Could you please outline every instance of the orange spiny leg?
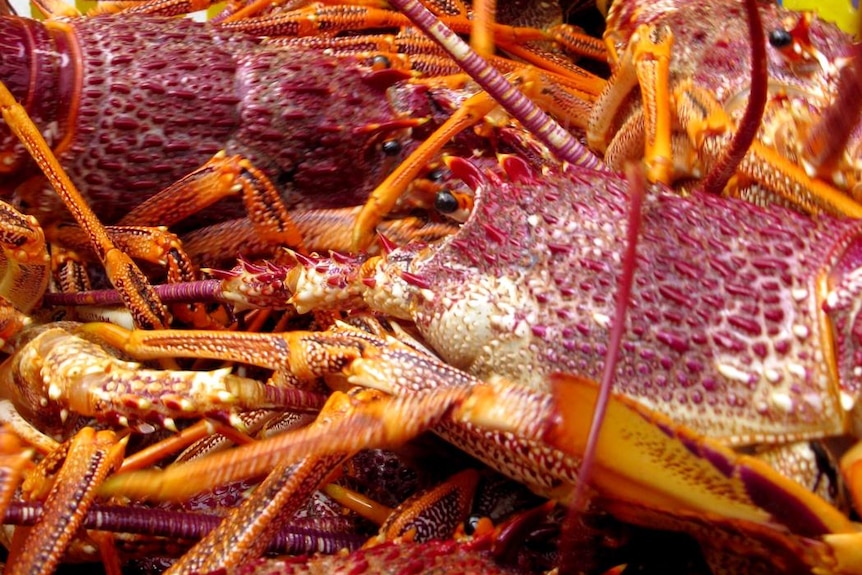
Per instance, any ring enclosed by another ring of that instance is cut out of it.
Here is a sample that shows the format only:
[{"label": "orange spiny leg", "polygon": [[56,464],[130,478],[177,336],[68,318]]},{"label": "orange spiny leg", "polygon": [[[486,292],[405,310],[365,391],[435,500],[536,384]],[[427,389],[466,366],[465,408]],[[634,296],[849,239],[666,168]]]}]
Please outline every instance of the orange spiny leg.
[{"label": "orange spiny leg", "polygon": [[25,574],[41,572],[51,573],[59,562],[64,551],[81,526],[101,484],[107,476],[117,468],[122,460],[127,439],[118,439],[112,431],[96,431],[89,427],[82,429],[65,447],[65,461],[47,495],[41,520],[29,532],[20,548],[13,549],[5,572],[12,574]]},{"label": "orange spiny leg", "polygon": [[[289,214],[277,190],[266,175],[240,156],[227,156],[221,151],[200,168],[140,205],[120,221],[120,225],[159,225],[170,226],[210,206],[223,198],[241,193],[249,218],[259,236],[272,245],[285,245],[303,251],[302,236]],[[230,252],[235,253],[240,251],[241,244],[237,244]]]},{"label": "orange spiny leg", "polygon": [[59,447],[59,443],[55,440],[36,428],[21,416],[11,400],[4,399],[0,401],[0,421],[5,428],[7,428],[24,442],[41,454],[45,455],[54,451]]},{"label": "orange spiny leg", "polygon": [[[862,206],[851,198],[823,181],[810,177],[803,168],[789,161],[778,152],[755,140],[737,168],[739,172],[759,184],[764,189],[783,198],[788,203],[810,213],[825,212],[858,218],[862,217]],[[676,115],[695,147],[700,150],[705,165],[709,166],[719,158],[729,142],[731,121],[714,97],[708,92],[684,81],[674,92],[674,100],[677,105]],[[729,193],[760,204],[766,200],[762,197],[746,195],[748,190],[731,188]]]},{"label": "orange spiny leg", "polygon": [[[523,45],[505,42],[501,42],[500,46],[502,50],[512,57],[546,71],[552,72],[562,77],[578,83],[580,88],[595,96],[599,95],[606,85],[605,80],[593,74],[574,64],[568,57],[528,44]],[[490,62],[496,58],[489,58]]]},{"label": "orange spiny leg", "polygon": [[482,91],[470,98],[457,110],[380,184],[370,195],[365,205],[357,218],[353,235],[353,249],[367,248],[374,239],[374,231],[384,216],[390,212],[408,185],[425,169],[427,165],[449,140],[469,127],[477,124],[496,106],[496,102]]},{"label": "orange spiny leg", "polygon": [[201,167],[160,192],[150,197],[127,214],[117,224],[122,226],[133,225],[161,225],[169,227],[227,197],[234,196],[242,191],[239,181],[242,168],[240,156],[227,156],[221,151]]},{"label": "orange spiny leg", "polygon": [[330,332],[292,332],[277,334],[183,332],[178,330],[151,332],[148,338],[143,331],[123,333],[113,326],[111,341],[135,356],[185,355],[191,342],[197,356],[242,357],[245,362],[284,370],[302,378],[346,374],[352,382],[392,392],[407,393],[408,389],[422,389],[405,397],[382,397],[367,390],[355,398],[336,393],[328,400],[329,409],[344,415],[322,427],[311,426],[176,467],[171,473],[149,487],[141,489],[150,480],[137,473],[124,475],[132,484],[115,485],[112,489],[140,497],[157,497],[182,498],[197,490],[201,484],[190,486],[188,479],[178,480],[187,471],[209,475],[214,485],[235,474],[255,476],[271,469],[275,462],[288,460],[295,454],[315,453],[322,455],[350,452],[366,447],[396,445],[433,426],[445,416],[451,406],[463,399],[473,379],[441,362],[397,343],[342,327]]},{"label": "orange spiny leg", "polygon": [[[859,531],[848,518],[799,484],[780,475],[758,458],[738,454],[727,447],[693,432],[625,397],[614,395],[610,400],[598,441],[591,483],[603,502],[616,508],[631,505],[643,511],[645,517],[655,517],[651,513],[674,516],[685,522],[693,516],[719,518],[723,525],[783,541],[787,531],[774,529],[777,521],[805,537],[824,535],[825,540],[843,533],[858,545]],[[537,441],[572,458],[579,458],[586,446],[589,422],[598,394],[597,384],[575,376],[558,375],[551,378],[551,395],[542,395],[500,382],[478,388],[453,413],[453,419]],[[845,552],[834,546],[831,551],[838,556]],[[854,552],[841,560],[856,561]],[[781,492],[782,504],[771,498]],[[626,519],[638,523],[636,515]]]},{"label": "orange spiny leg", "polygon": [[672,36],[666,28],[643,28],[640,33],[634,56],[637,73],[643,100],[645,131],[646,137],[644,159],[649,180],[653,182],[670,183],[672,170],[671,129],[671,111],[669,89],[669,71]]},{"label": "orange spiny leg", "polygon": [[[195,230],[184,236],[183,245],[187,255],[202,266],[209,267],[235,263],[235,258],[225,255],[237,253],[236,246],[242,246],[243,257],[253,260],[259,257],[271,257],[273,244],[261,238],[255,226],[246,217]],[[345,253],[351,249],[352,226],[360,210],[359,206],[348,208],[302,211],[294,212],[291,217],[300,233],[308,253],[332,251]],[[380,233],[397,245],[403,245],[413,240],[429,243],[456,232],[456,227],[445,223],[430,223],[420,218],[404,217],[395,220],[385,221],[378,226]]]},{"label": "orange spiny leg", "polygon": [[669,91],[669,73],[670,55],[673,39],[669,29],[664,27],[640,26],[621,57],[616,69],[606,88],[595,105],[588,132],[588,140],[592,148],[604,151],[610,142],[612,125],[616,115],[636,86],[640,84],[642,90],[645,143],[644,156],[649,180],[655,182],[670,183],[672,174],[671,125]]},{"label": "orange spiny leg", "polygon": [[399,445],[438,424],[456,404],[463,400],[469,393],[467,389],[443,388],[414,394],[408,397],[386,397],[372,390],[363,390],[358,394],[349,396],[341,392],[334,392],[324,408],[324,413],[336,413],[339,417],[321,418],[325,425],[314,425],[282,434],[197,460],[172,466],[163,471],[144,470],[117,476],[117,480],[103,485],[102,494],[106,496],[122,495],[151,500],[181,500],[197,493],[228,482],[261,475],[280,463],[300,460],[312,453],[319,457],[355,452],[361,449]]},{"label": "orange spiny leg", "polygon": [[294,464],[284,463],[278,464],[244,501],[223,519],[221,523],[172,566],[166,575],[176,575],[209,572],[242,564],[258,557],[265,551],[274,535],[284,527],[324,480],[345,459],[340,454],[320,457],[309,456]]},{"label": "orange spiny leg", "polygon": [[9,424],[3,424],[0,428],[0,513],[4,513],[22,479],[25,469],[30,463],[33,453],[33,449],[25,449],[20,440]]},{"label": "orange spiny leg", "polygon": [[141,426],[145,429],[156,423],[175,430],[174,420],[210,416],[235,425],[242,425],[237,415],[237,410],[283,406],[299,398],[300,403],[309,401],[304,408],[294,404],[300,410],[315,411],[324,403],[319,395],[294,389],[280,389],[251,379],[233,375],[228,370],[192,371],[144,369],[139,363],[122,361],[109,353],[101,346],[85,338],[88,333],[97,339],[101,334],[96,324],[75,334],[62,327],[51,327],[44,329],[0,367],[0,376],[9,387],[18,390],[15,405],[29,420],[43,422],[44,426],[61,426],[70,412],[100,418],[117,424]]},{"label": "orange spiny leg", "polygon": [[451,477],[439,485],[414,495],[400,505],[381,528],[376,542],[397,540],[425,542],[436,539],[449,539],[464,522],[470,514],[474,495],[479,481],[479,473],[473,469],[466,469]]},{"label": "orange spiny leg", "polygon": [[[360,6],[322,6],[318,4],[283,14],[236,20],[232,17],[220,26],[229,31],[240,31],[262,36],[305,36],[323,33],[333,34],[339,32],[378,29],[398,29],[412,26],[411,21],[402,14],[389,10]],[[496,23],[492,26],[495,42],[505,41],[514,44],[538,40],[549,40],[548,33],[534,28],[510,26]],[[457,34],[470,34],[474,22],[463,16],[439,16]]]},{"label": "orange spiny leg", "polygon": [[80,227],[86,232],[98,257],[112,283],[121,295],[125,304],[139,326],[153,328],[166,326],[169,319],[155,292],[144,275],[129,257],[114,246],[103,227],[57,161],[38,129],[5,86],[0,83],[0,110],[6,123],[15,134],[42,170],[50,183],[60,196]]},{"label": "orange spiny leg", "polygon": [[[498,105],[486,92],[480,92],[470,98],[459,108],[372,192],[357,219],[353,235],[352,249],[363,249],[368,247],[374,239],[374,231],[382,219],[394,206],[408,185],[424,170],[426,166],[450,139],[466,129],[477,124]],[[583,126],[585,121],[583,102],[574,94],[550,79],[550,74],[528,67],[515,73],[514,77],[523,91],[556,114],[567,119],[572,125]]]},{"label": "orange spiny leg", "polygon": [[[4,202],[0,202],[0,244],[3,275],[0,279],[0,295],[17,310],[23,313],[29,313],[39,301],[46,290],[50,272],[50,259],[46,249],[44,233],[34,217],[24,215]],[[6,329],[0,328],[0,335],[9,335]]]},{"label": "orange spiny leg", "polygon": [[378,525],[383,525],[391,515],[394,509],[376,502],[365,496],[350,489],[334,483],[329,483],[322,490],[329,498],[366,519]]},{"label": "orange spiny leg", "polygon": [[602,62],[607,61],[608,57],[607,49],[602,41],[586,34],[579,28],[566,24],[561,24],[550,29],[549,32],[556,42],[563,46],[567,51]]},{"label": "orange spiny leg", "polygon": [[473,23],[473,29],[471,33],[470,40],[471,47],[482,56],[488,56],[494,54],[494,42],[493,33],[491,29],[495,19],[496,4],[496,0],[477,0],[474,2]]}]

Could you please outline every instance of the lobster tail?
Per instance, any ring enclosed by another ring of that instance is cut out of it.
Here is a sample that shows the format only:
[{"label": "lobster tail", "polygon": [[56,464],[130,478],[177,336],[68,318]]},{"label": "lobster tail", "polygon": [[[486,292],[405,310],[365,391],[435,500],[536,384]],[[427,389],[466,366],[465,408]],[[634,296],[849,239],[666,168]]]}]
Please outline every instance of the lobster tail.
[{"label": "lobster tail", "polygon": [[[80,75],[78,59],[74,57],[74,40],[63,25],[47,25],[41,22],[12,16],[2,16],[0,20],[0,78],[41,130],[49,145],[56,148],[69,132],[70,114],[75,105],[74,93],[78,92]],[[0,119],[0,173],[10,173],[29,157]]]}]

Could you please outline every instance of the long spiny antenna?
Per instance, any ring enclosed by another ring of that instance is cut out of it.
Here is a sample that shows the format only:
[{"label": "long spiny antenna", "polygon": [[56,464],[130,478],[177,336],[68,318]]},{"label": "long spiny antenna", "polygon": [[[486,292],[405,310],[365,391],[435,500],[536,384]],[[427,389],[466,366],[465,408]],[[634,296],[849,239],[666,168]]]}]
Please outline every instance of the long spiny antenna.
[{"label": "long spiny antenna", "polygon": [[558,158],[572,164],[598,170],[605,169],[600,159],[584,146],[566,130],[541,110],[494,68],[482,58],[431,12],[415,0],[392,0],[392,4],[407,16],[418,27],[437,42],[474,81],[493,98],[510,114],[547,146]]},{"label": "long spiny antenna", "polygon": [[[565,542],[570,541],[576,528],[574,523],[586,507],[586,492],[596,457],[599,435],[610,398],[617,367],[622,341],[626,328],[626,319],[636,266],[636,250],[642,218],[642,206],[646,191],[646,176],[643,166],[639,164],[627,164],[626,175],[629,184],[630,198],[626,239],[626,246],[621,265],[621,272],[617,284],[614,316],[601,381],[588,437],[578,474],[578,478],[570,506],[570,510],[563,525],[560,549],[572,547]],[[558,573],[564,574],[578,572],[571,563],[572,559],[567,553],[561,553],[561,562]]]}]

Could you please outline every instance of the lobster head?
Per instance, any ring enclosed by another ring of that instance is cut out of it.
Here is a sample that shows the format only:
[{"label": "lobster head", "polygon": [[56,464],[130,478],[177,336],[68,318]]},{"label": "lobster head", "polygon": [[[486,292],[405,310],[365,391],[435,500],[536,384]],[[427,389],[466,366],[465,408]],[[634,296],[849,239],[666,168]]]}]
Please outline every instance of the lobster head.
[{"label": "lobster head", "polygon": [[[839,157],[821,161],[821,149],[826,146],[813,134],[840,93],[849,90],[841,86],[842,71],[852,59],[855,50],[851,37],[832,24],[819,19],[812,13],[787,10],[770,1],[758,4],[765,36],[769,85],[769,96],[757,140],[777,152],[790,164],[802,167],[808,172],[859,198],[862,192],[860,152],[862,133],[857,125]],[[609,10],[605,40],[612,52],[621,55],[641,26],[666,27],[672,35],[671,88],[688,81],[710,93],[736,123],[742,118],[749,96],[751,77],[751,40],[742,3],[736,0],[722,0],[714,2],[681,2],[674,0],[651,1],[615,1]],[[839,117],[841,122],[847,122],[849,113]],[[826,133],[840,131],[827,128]]]}]

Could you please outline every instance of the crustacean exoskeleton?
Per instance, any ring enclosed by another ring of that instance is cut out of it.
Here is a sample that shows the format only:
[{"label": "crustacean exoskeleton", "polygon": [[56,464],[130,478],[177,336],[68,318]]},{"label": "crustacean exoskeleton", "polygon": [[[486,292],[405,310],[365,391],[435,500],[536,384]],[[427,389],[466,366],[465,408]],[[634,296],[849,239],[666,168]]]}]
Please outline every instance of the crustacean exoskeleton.
[{"label": "crustacean exoskeleton", "polygon": [[[225,296],[239,306],[375,309],[410,321],[445,362],[389,338],[342,326],[329,331],[274,334],[126,330],[97,323],[80,328],[137,357],[210,357],[258,364],[298,378],[325,377],[379,389],[334,394],[318,421],[306,428],[159,472],[115,476],[101,493],[174,498],[203,485],[274,469],[247,508],[266,514],[269,496],[293,481],[300,490],[321,480],[327,469],[358,448],[399,442],[430,428],[546,495],[564,500],[574,485],[595,390],[592,384],[559,371],[594,377],[605,358],[607,330],[616,313],[611,295],[619,275],[629,186],[620,176],[575,168],[549,168],[540,176],[518,158],[503,158],[504,175],[455,159],[449,166],[478,193],[475,209],[458,233],[433,247],[409,245],[377,259],[297,256],[294,266],[245,264],[222,276]],[[611,401],[593,483],[602,503],[625,520],[689,531],[713,554],[730,550],[750,553],[738,565],[805,571],[859,573],[857,527],[805,488],[778,475],[759,460],[740,455],[654,412],[687,406],[688,423],[733,444],[774,443],[854,432],[842,411],[856,404],[855,320],[857,223],[824,218],[814,222],[779,208],[764,210],[739,202],[696,194],[684,200],[659,189],[646,201],[639,267],[648,273],[637,273],[618,376],[622,396]],[[241,511],[179,566],[198,571],[258,553],[261,542],[247,540]]]},{"label": "crustacean exoskeleton", "polygon": [[[614,72],[592,112],[588,136],[591,147],[603,153],[607,164],[617,169],[633,158],[645,158],[651,180],[690,188],[692,179],[705,178],[737,128],[750,90],[751,38],[741,16],[743,7],[737,2],[640,2],[635,0],[610,3],[605,36]],[[810,213],[824,212],[859,217],[859,140],[858,104],[851,107],[838,99],[842,75],[859,76],[854,68],[857,55],[851,36],[811,13],[788,10],[772,2],[757,3],[763,21],[769,96],[757,136],[740,163],[730,184],[709,191],[726,193],[758,203],[774,202]],[[842,144],[827,150],[821,131]],[[846,94],[859,92],[854,80],[848,80]],[[832,106],[837,106],[837,113],[830,119]]]},{"label": "crustacean exoskeleton", "polygon": [[[201,23],[147,14],[171,14],[183,8],[170,2],[153,2],[119,15],[54,20],[44,23],[13,17],[0,18],[0,44],[10,46],[0,68],[0,77],[33,118],[77,188],[107,224],[171,226],[242,187],[247,201],[244,209],[229,201],[178,228],[189,230],[248,213],[257,240],[301,246],[301,236],[284,207],[325,209],[355,207],[446,118],[459,110],[474,91],[463,82],[408,80],[410,73],[391,68],[401,59],[372,59],[373,47],[353,47],[351,53],[311,41],[284,46],[260,37],[309,35],[323,28],[332,31],[372,28],[398,29],[410,24],[402,15],[379,9],[313,6],[251,18],[234,13],[222,21]],[[7,136],[3,137],[4,189],[12,191],[44,225],[61,215],[34,175],[27,155]],[[589,101],[602,89],[604,80],[582,71],[569,80],[554,72],[545,72],[573,85],[573,97],[559,103],[576,125],[585,126]],[[217,253],[212,242],[231,255],[248,248],[248,221],[208,236],[207,254]],[[551,40],[552,32],[497,24],[493,29],[506,47],[526,38]],[[396,184],[402,187],[433,170],[434,152],[408,162],[416,173]],[[455,141],[450,151],[466,155],[477,149],[498,150],[474,135]],[[453,134],[481,121],[491,103],[470,114],[469,121],[435,141],[435,150],[444,146]],[[517,136],[504,135],[512,129],[504,125],[499,150],[517,150]],[[524,66],[499,57],[499,65],[508,72]],[[448,19],[469,30],[465,13]],[[257,191],[266,197],[249,201],[247,194]],[[320,248],[342,247],[323,243]]]},{"label": "crustacean exoskeleton", "polygon": [[[224,279],[224,288],[237,302],[270,307],[293,305],[303,309],[372,307],[391,316],[408,318],[449,366],[386,340],[345,328],[319,333],[250,334],[171,331],[119,333],[110,339],[134,355],[216,357],[260,364],[302,376],[345,373],[352,383],[371,386],[396,396],[363,404],[351,401],[313,427],[167,470],[117,476],[106,483],[106,493],[125,493],[147,498],[180,497],[198,488],[194,481],[218,483],[297,456],[313,446],[321,453],[350,452],[367,444],[388,444],[429,425],[446,438],[544,494],[562,497],[572,485],[578,465],[572,458],[585,442],[566,443],[578,431],[548,431],[547,426],[586,426],[594,389],[570,380],[547,383],[555,372],[573,372],[596,378],[603,362],[617,276],[628,197],[621,178],[580,169],[536,178],[519,159],[504,160],[513,182],[478,171],[459,159],[450,166],[478,188],[475,211],[458,234],[431,248],[405,246],[377,259],[299,258],[294,267],[242,265]],[[647,406],[730,445],[775,444],[853,432],[856,342],[850,333],[855,307],[854,242],[861,224],[824,218],[817,221],[779,207],[767,210],[739,201],[700,195],[685,199],[662,191],[645,199],[639,260],[617,375],[617,391],[639,403],[617,407],[619,446],[605,435],[607,485],[597,471],[596,489],[608,499],[618,500],[627,520],[637,520],[633,509],[642,504],[644,516],[681,529],[690,515],[694,532],[710,546],[709,522],[762,533],[752,552],[786,567],[795,561],[853,572],[828,532],[856,533],[852,524],[801,486],[775,479],[764,463],[750,463],[659,418],[659,429],[648,439],[625,423],[633,408],[643,423],[659,416],[645,415]],[[700,453],[697,465],[716,466],[709,476],[739,483],[728,501],[698,500],[714,480],[699,479],[659,438],[679,437],[681,453]],[[818,543],[814,556],[794,557],[800,542],[778,544],[783,537],[765,527],[775,522]],[[692,486],[650,470],[641,458],[655,457],[671,476],[689,477]],[[452,408],[473,414],[466,428],[452,422]],[[633,468],[624,472],[629,439],[637,445]],[[808,513],[825,513],[819,527],[798,522]],[[758,511],[733,511],[743,495]],[[760,480],[782,486],[762,493],[753,488]],[[662,491],[654,500],[641,489]],[[834,336],[836,356],[827,355]],[[768,503],[782,492],[782,503]]]}]

